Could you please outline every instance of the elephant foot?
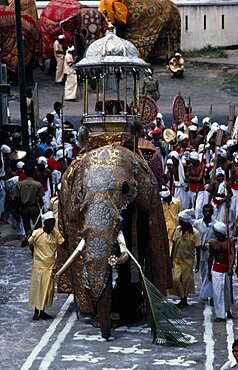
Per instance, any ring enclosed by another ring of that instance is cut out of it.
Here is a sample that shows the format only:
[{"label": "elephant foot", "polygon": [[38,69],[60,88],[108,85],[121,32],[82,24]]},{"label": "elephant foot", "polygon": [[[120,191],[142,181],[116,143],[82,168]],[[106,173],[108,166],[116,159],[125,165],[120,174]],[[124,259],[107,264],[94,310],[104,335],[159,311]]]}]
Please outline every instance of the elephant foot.
[{"label": "elephant foot", "polygon": [[102,330],[102,336],[105,340],[106,338],[106,341],[109,341],[110,336],[111,338],[111,333],[110,329],[108,330]]}]

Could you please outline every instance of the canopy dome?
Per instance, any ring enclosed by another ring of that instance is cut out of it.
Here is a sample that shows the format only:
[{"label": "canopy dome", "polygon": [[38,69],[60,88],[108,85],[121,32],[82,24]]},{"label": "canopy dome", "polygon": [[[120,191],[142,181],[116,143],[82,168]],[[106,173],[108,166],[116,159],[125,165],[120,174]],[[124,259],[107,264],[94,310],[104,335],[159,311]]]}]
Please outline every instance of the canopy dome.
[{"label": "canopy dome", "polygon": [[139,54],[137,48],[130,42],[117,36],[110,26],[108,34],[102,38],[95,41],[90,45],[86,51],[83,59],[76,64],[76,68],[94,67],[113,66],[121,66],[125,65],[135,67],[147,68],[150,66],[143,59],[139,58]]}]

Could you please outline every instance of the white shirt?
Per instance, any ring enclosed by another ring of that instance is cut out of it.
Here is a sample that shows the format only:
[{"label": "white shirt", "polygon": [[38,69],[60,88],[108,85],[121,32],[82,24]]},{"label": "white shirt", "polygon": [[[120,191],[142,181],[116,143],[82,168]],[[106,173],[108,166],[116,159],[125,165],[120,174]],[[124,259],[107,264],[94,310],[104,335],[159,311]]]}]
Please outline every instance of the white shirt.
[{"label": "white shirt", "polygon": [[235,359],[235,358],[231,360],[226,362],[220,369],[221,370],[237,369],[238,369],[238,364]]},{"label": "white shirt", "polygon": [[203,219],[204,218],[202,218],[195,221],[193,226],[199,231],[201,239],[201,244],[206,247],[207,247],[207,250],[205,251],[201,250],[201,261],[205,261],[208,259],[209,251],[209,244],[210,240],[214,239],[215,237],[213,229],[213,224],[214,226],[215,222],[213,219],[207,226]]}]

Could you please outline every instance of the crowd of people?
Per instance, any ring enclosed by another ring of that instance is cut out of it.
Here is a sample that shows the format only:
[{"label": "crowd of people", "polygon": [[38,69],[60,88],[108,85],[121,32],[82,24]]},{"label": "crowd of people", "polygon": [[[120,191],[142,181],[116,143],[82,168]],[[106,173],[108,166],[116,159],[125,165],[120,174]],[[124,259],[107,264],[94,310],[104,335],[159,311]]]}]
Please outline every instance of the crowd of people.
[{"label": "crowd of people", "polygon": [[[174,123],[170,129],[174,134],[175,140],[169,143],[164,134],[166,129],[162,114],[158,113],[156,119],[145,127],[138,142],[139,147],[149,141],[154,149],[154,156],[148,161],[157,179],[167,229],[173,275],[173,287],[167,293],[177,295],[180,299],[177,306],[181,308],[188,306],[188,297],[195,292],[194,277],[194,263],[196,272],[201,271],[201,280],[200,299],[204,301],[209,299],[214,308],[217,322],[232,318],[231,308],[232,300],[232,275],[235,262],[235,252],[234,239],[237,235],[238,203],[238,150],[236,136],[236,123],[229,133],[227,125],[220,125],[209,117],[204,117],[200,126],[196,115],[189,121]],[[43,227],[44,232],[46,219],[40,215],[49,213],[57,224],[57,204],[61,177],[66,168],[76,157],[80,149],[77,139],[77,131],[69,121],[62,122],[62,102],[55,102],[53,112],[47,114],[43,121],[43,125],[37,132],[37,140],[34,166],[21,160],[11,160],[11,154],[21,149],[21,133],[15,131],[0,148],[0,199],[1,223],[11,222],[24,244],[27,238],[29,245],[38,245],[31,235],[33,230]],[[44,311],[44,303],[36,308],[34,316],[40,318],[40,311]],[[57,244],[63,244],[57,233]]]}]

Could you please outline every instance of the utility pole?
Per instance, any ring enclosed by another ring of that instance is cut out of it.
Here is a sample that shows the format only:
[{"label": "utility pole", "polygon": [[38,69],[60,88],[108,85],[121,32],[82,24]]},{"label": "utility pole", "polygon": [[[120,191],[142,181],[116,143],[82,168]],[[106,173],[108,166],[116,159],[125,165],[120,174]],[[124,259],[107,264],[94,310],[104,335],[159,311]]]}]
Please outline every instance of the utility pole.
[{"label": "utility pole", "polygon": [[27,113],[26,94],[25,68],[24,54],[22,38],[22,30],[21,11],[21,7],[20,0],[15,0],[15,5],[16,27],[17,46],[18,52],[18,80],[20,96],[20,111],[21,119],[22,133],[22,137],[23,149],[27,152],[27,156],[29,161],[31,160],[32,154],[30,151],[28,125]]}]

